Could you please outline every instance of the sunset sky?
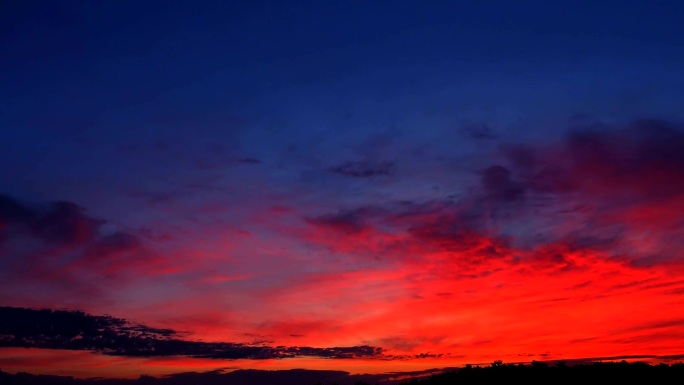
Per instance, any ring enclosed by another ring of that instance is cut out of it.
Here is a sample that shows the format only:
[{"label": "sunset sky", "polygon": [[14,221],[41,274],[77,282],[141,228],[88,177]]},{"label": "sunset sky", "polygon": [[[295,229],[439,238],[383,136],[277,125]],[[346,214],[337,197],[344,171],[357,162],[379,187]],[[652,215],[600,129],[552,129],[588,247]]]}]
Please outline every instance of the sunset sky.
[{"label": "sunset sky", "polygon": [[684,361],[684,23],[684,1],[405,1],[261,1],[85,1],[29,0],[0,3],[0,369],[12,373],[21,371],[90,377],[132,377],[220,369],[333,369],[356,373],[386,373],[487,363],[629,358],[662,362]]}]

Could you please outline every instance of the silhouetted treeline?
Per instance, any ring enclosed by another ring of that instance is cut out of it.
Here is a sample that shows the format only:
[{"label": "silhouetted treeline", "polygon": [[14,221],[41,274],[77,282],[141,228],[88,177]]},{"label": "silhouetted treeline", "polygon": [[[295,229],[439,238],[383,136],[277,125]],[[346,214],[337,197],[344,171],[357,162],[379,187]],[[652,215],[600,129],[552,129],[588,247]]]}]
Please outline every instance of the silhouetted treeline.
[{"label": "silhouetted treeline", "polygon": [[684,363],[651,365],[643,362],[599,362],[588,364],[577,364],[570,366],[561,361],[551,364],[543,362],[534,362],[530,364],[507,364],[497,361],[488,366],[468,366],[455,370],[431,376],[425,379],[405,381],[400,384],[421,385],[440,385],[497,384],[512,383],[535,384],[553,384],[566,383],[579,384],[589,381],[597,381],[614,384],[634,383],[647,384],[667,384],[684,383]]},{"label": "silhouetted treeline", "polygon": [[515,383],[534,384],[574,383],[602,381],[608,383],[677,384],[684,383],[684,363],[650,365],[643,362],[603,362],[568,365],[562,360],[554,363],[534,362],[530,364],[506,364],[498,360],[487,366],[466,366],[426,377],[400,381],[391,379],[397,375],[353,375],[339,371],[296,370],[269,371],[259,370],[241,370],[225,373],[218,371],[199,373],[182,373],[161,377],[141,376],[137,379],[79,379],[71,377],[22,373],[10,374],[0,370],[0,384],[5,385],[193,385],[197,384],[210,385],[406,385],[457,385]]}]

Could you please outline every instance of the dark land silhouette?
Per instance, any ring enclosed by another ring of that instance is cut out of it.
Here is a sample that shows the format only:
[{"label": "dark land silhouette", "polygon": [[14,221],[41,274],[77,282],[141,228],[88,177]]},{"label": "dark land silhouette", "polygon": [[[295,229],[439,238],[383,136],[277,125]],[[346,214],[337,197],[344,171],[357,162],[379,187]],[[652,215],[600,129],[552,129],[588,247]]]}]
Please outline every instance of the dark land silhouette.
[{"label": "dark land silhouette", "polygon": [[307,370],[302,369],[267,371],[263,370],[238,370],[231,372],[212,371],[201,373],[181,373],[161,377],[141,376],[136,379],[110,379],[100,378],[82,379],[65,376],[39,375],[22,372],[11,374],[0,370],[0,383],[6,385],[191,385],[199,384],[212,385],[435,385],[519,383],[530,384],[549,384],[591,382],[661,384],[684,383],[684,363],[680,362],[672,364],[650,364],[640,361],[632,362],[622,361],[585,363],[570,365],[563,361],[558,361],[551,363],[534,361],[529,364],[508,364],[501,361],[496,361],[486,366],[477,366],[467,365],[463,367],[447,369],[437,374],[426,375],[419,372],[412,372],[416,377],[408,379],[398,379],[399,373],[383,374],[358,374],[354,375],[341,371]]}]

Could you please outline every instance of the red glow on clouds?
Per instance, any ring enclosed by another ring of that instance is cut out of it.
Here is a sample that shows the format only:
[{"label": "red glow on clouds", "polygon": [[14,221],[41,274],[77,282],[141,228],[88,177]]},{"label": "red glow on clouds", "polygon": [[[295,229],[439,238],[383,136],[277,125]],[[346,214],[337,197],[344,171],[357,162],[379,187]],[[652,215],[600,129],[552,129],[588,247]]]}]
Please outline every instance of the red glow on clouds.
[{"label": "red glow on clouds", "polygon": [[[0,221],[0,250],[16,250],[26,261],[6,267],[14,272],[0,294],[3,305],[76,308],[179,331],[184,339],[272,346],[327,347],[374,346],[382,349],[381,357],[342,359],[303,357],[290,359],[230,360],[181,357],[125,358],[82,352],[59,353],[37,349],[4,349],[0,361],[3,370],[20,371],[33,365],[45,373],[67,373],[83,377],[92,374],[123,376],[218,368],[279,368],[342,369],[357,373],[414,370],[494,361],[521,362],[631,356],[682,355],[684,318],[682,266],[684,188],[683,157],[676,152],[684,138],[665,129],[666,141],[627,134],[586,133],[554,145],[508,151],[509,166],[493,165],[479,170],[480,182],[458,199],[375,201],[357,205],[315,204],[278,194],[277,205],[264,195],[237,209],[239,220],[221,220],[232,205],[201,202],[202,216],[191,216],[191,227],[166,228],[172,235],[157,242],[144,233],[107,233],[81,209],[67,205]],[[20,204],[9,200],[6,205],[22,209]],[[53,223],[71,231],[56,232]]]}]

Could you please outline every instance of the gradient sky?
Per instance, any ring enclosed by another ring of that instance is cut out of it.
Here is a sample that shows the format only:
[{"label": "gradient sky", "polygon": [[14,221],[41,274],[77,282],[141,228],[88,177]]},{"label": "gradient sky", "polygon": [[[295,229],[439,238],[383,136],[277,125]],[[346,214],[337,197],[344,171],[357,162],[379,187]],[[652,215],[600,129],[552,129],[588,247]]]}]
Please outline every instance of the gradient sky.
[{"label": "gradient sky", "polygon": [[[0,11],[0,314],[7,320],[0,337],[0,368],[6,371],[116,377],[228,368],[306,368],[368,373],[414,370],[482,363],[633,357],[666,361],[684,358],[684,35],[683,1],[334,1],[3,1]],[[129,336],[117,346],[92,342],[102,330]],[[140,348],[130,330],[143,334],[155,349]],[[53,333],[24,327],[29,323],[52,325]]]}]

